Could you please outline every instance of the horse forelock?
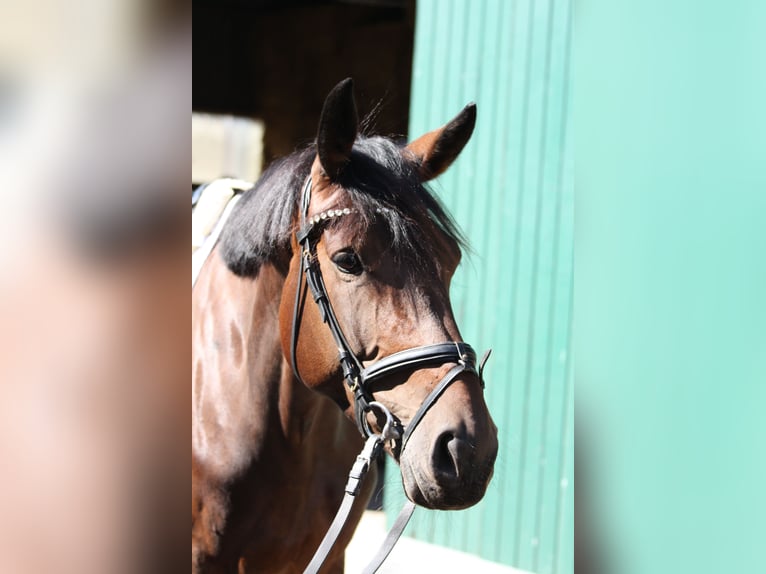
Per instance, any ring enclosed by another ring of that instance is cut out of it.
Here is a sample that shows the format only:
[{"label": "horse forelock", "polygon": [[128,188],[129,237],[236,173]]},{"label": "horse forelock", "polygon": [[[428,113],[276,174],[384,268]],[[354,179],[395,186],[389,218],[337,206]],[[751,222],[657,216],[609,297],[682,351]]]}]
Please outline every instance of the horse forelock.
[{"label": "horse forelock", "polygon": [[[416,166],[402,151],[402,147],[390,139],[379,136],[366,137],[360,135],[354,144],[350,161],[336,182],[344,191],[348,204],[362,217],[351,219],[339,218],[334,225],[355,225],[354,233],[364,235],[374,222],[383,222],[390,236],[392,252],[399,260],[436,261],[448,252],[467,247],[467,243],[456,224],[432,191],[420,181]],[[316,148],[312,145],[272,164],[254,187],[243,196],[221,237],[222,255],[229,269],[237,275],[256,277],[262,265],[289,255],[290,239],[295,230],[296,216],[303,184],[316,154]]]}]

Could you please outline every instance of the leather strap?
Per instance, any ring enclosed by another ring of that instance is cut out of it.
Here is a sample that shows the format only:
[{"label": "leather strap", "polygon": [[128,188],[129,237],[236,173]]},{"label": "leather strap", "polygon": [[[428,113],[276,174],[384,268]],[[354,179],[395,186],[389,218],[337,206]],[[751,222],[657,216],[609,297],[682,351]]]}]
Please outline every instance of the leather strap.
[{"label": "leather strap", "polygon": [[[291,332],[291,342],[290,355],[291,365],[294,373],[299,382],[304,383],[298,369],[296,356],[298,339],[300,318],[302,318],[302,305],[305,300],[305,296],[303,292],[304,261],[301,259],[299,266]],[[301,220],[303,222],[308,209],[311,193],[311,177],[309,175],[305,182],[302,193]],[[302,250],[302,240],[299,239],[299,246]]]},{"label": "leather strap", "polygon": [[361,485],[369,469],[372,462],[380,452],[383,441],[381,435],[373,435],[367,439],[361,452],[358,456],[349,474],[342,502],[330,526],[307,568],[304,570],[304,574],[316,574],[321,568],[336,542],[346,522],[351,511],[356,497],[361,489]]},{"label": "leather strap", "polygon": [[426,398],[408,424],[402,438],[401,452],[403,452],[410,437],[427,412],[436,401],[451,383],[464,371],[475,372],[474,368],[463,363],[459,363],[448,372],[441,380]]},{"label": "leather strap", "polygon": [[463,342],[445,342],[413,348],[398,352],[383,358],[361,372],[363,383],[367,384],[400,370],[409,369],[415,370],[430,365],[441,365],[448,362],[457,362],[461,360],[468,363],[475,364],[476,354],[471,346]]},{"label": "leather strap", "polygon": [[[372,461],[379,454],[382,441],[378,434],[369,438],[350,473],[343,500],[330,526],[321,543],[303,574],[317,574],[331,552],[350,514],[359,490]],[[404,504],[386,537],[376,553],[363,571],[363,574],[374,574],[386,559],[401,536],[417,506],[409,500]],[[372,449],[368,446],[372,444]]]},{"label": "leather strap", "polygon": [[363,571],[363,574],[374,574],[386,559],[401,536],[411,517],[415,510],[416,506],[414,503],[408,500],[402,508],[386,538],[374,557]]},{"label": "leather strap", "polygon": [[294,374],[298,380],[303,384],[303,380],[300,375],[297,364],[297,360],[296,356],[299,330],[299,323],[302,317],[302,306],[305,301],[305,295],[303,289],[303,262],[299,262],[299,268],[297,281],[291,332],[291,339],[290,358],[291,364]]},{"label": "leather strap", "polygon": [[369,438],[373,433],[367,422],[365,413],[373,399],[361,383],[362,366],[345,338],[328,296],[321,272],[316,261],[316,242],[312,240],[313,231],[317,228],[315,223],[307,223],[311,192],[311,177],[308,176],[303,189],[299,232],[295,235],[301,249],[301,258],[294,310],[291,339],[291,361],[293,370],[298,380],[302,382],[297,364],[297,348],[299,328],[299,318],[301,314],[301,303],[305,301],[303,289],[303,277],[319,309],[322,319],[328,326],[338,349],[338,359],[342,369],[344,381],[354,395],[355,403],[354,408],[356,423],[363,438]]},{"label": "leather strap", "polygon": [[311,561],[304,571],[304,574],[315,574],[319,571],[333,547],[341,531],[347,520],[355,500],[355,497],[346,493],[339,509],[331,525]]},{"label": "leather strap", "polygon": [[[346,492],[340,507],[332,523],[310,563],[305,569],[303,574],[316,574],[320,570],[333,548],[352,509],[356,497]],[[374,574],[386,559],[398,541],[416,509],[416,505],[408,499],[401,509],[392,527],[376,553],[363,571],[363,574]]]}]

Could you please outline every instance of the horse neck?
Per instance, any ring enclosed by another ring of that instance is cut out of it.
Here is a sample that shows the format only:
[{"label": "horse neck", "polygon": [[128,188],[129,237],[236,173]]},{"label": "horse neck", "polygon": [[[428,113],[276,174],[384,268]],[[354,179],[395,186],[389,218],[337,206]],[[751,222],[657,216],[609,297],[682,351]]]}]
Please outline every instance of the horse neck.
[{"label": "horse neck", "polygon": [[299,441],[301,421],[307,410],[315,408],[317,397],[294,379],[290,368],[283,356],[279,338],[278,310],[285,276],[272,265],[264,265],[256,278],[239,278],[228,269],[218,253],[214,252],[200,275],[192,297],[193,405],[193,452],[200,461],[226,475],[240,471],[262,452],[276,445],[287,445]]}]

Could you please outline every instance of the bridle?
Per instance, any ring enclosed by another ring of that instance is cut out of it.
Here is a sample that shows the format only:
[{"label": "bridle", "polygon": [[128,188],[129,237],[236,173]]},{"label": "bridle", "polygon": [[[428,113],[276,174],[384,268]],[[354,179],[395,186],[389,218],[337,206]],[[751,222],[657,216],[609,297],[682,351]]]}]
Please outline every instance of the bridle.
[{"label": "bridle", "polygon": [[[351,348],[342,330],[329,298],[318,262],[316,247],[325,222],[355,212],[350,208],[328,210],[308,218],[312,186],[312,180],[309,174],[302,189],[300,209],[300,226],[295,236],[301,253],[292,323],[290,358],[295,377],[302,382],[296,359],[302,305],[305,299],[304,280],[320,312],[323,322],[328,325],[338,350],[338,360],[342,370],[344,383],[353,394],[355,419],[360,433],[365,439],[365,445],[350,472],[342,503],[321,543],[303,574],[317,574],[331,551],[350,513],[362,481],[372,462],[380,452],[385,441],[392,441],[392,453],[399,458],[413,432],[431,407],[460,374],[466,372],[476,374],[483,389],[483,369],[491,351],[487,351],[477,367],[475,351],[468,343],[453,341],[410,348],[382,358],[365,369]],[[374,400],[371,389],[374,383],[397,372],[440,366],[449,363],[455,363],[424,400],[405,429],[384,405]],[[386,558],[401,535],[415,509],[414,503],[407,501],[378,551],[365,569],[363,574],[373,574]],[[374,408],[384,414],[386,422],[380,434],[373,433],[365,415]]]},{"label": "bridle", "polygon": [[[409,371],[451,363],[456,363],[428,395],[401,434],[401,444],[398,449],[398,455],[402,453],[410,437],[427,412],[449,386],[462,372],[475,373],[484,389],[483,368],[491,351],[486,353],[477,367],[475,350],[465,342],[446,342],[410,348],[387,356],[364,368],[352,350],[341,328],[328,295],[316,255],[316,248],[324,223],[334,218],[353,213],[352,209],[332,209],[308,218],[309,205],[311,200],[312,180],[309,174],[303,187],[301,198],[300,225],[296,237],[301,253],[292,324],[291,345],[291,364],[296,377],[301,380],[296,359],[302,301],[305,295],[303,277],[320,311],[322,320],[328,325],[338,349],[338,358],[346,385],[353,394],[355,419],[361,435],[366,439],[373,435],[366,416],[374,400],[371,389],[374,383],[396,372]],[[398,420],[397,425],[401,429],[402,425]]]}]

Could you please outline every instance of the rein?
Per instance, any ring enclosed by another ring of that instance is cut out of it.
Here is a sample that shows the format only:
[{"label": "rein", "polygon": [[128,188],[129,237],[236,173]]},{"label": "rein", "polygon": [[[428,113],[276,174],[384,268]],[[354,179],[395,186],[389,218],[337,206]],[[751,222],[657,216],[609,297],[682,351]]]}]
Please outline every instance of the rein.
[{"label": "rein", "polygon": [[[338,360],[342,369],[344,383],[353,394],[355,419],[362,437],[366,439],[365,445],[350,473],[343,502],[320,546],[304,574],[318,572],[332,548],[350,512],[354,497],[358,494],[360,485],[372,461],[381,452],[384,442],[401,440],[398,452],[400,456],[413,432],[428,411],[448,387],[463,371],[477,375],[484,389],[483,369],[491,351],[487,351],[477,367],[475,351],[468,343],[453,341],[410,348],[387,356],[364,368],[350,347],[332,307],[318,263],[316,249],[323,221],[352,213],[351,209],[333,209],[308,218],[312,182],[309,174],[302,191],[299,229],[295,235],[301,252],[292,325],[290,359],[295,376],[302,381],[297,365],[296,356],[299,331],[299,318],[302,314],[302,305],[305,300],[304,280],[321,314],[322,319],[328,326],[338,349]],[[391,414],[386,407],[374,400],[371,388],[376,381],[395,373],[439,366],[448,363],[456,363],[428,395],[405,429]],[[399,538],[414,511],[415,505],[409,501],[404,506],[382,546],[363,573],[368,574],[376,572]],[[373,409],[381,411],[386,416],[386,423],[380,434],[373,433],[365,415]]]}]

